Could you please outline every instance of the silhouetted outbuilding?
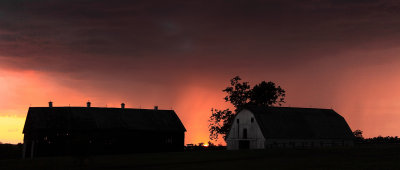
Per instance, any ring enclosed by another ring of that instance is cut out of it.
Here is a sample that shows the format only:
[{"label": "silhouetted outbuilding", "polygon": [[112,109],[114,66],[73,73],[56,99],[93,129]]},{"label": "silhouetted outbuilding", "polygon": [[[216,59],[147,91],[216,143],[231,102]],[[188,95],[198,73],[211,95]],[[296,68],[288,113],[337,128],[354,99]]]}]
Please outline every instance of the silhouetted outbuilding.
[{"label": "silhouetted outbuilding", "polygon": [[121,108],[108,108],[90,107],[89,101],[87,107],[52,107],[52,103],[47,107],[30,107],[27,116],[24,129],[24,142],[23,157],[49,156],[60,155],[110,154],[117,153],[150,152],[173,151],[182,151],[184,147],[184,134],[186,130],[176,113],[172,110],[160,110],[156,107],[153,109],[135,109],[125,108],[123,103]]},{"label": "silhouetted outbuilding", "polygon": [[272,107],[248,106],[236,115],[227,138],[227,147],[229,150],[242,149],[261,149],[275,147],[315,147],[338,146],[354,146],[354,137],[350,128],[343,117],[331,109],[298,108],[288,107]]}]

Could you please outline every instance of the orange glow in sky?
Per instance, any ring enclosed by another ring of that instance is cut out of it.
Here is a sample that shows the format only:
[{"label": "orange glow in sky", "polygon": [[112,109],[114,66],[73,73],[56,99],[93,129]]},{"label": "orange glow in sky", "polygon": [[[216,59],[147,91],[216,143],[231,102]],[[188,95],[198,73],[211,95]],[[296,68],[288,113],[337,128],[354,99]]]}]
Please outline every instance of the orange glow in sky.
[{"label": "orange glow in sky", "polygon": [[[7,143],[19,143],[23,140],[22,130],[28,106],[46,106],[49,100],[54,101],[55,106],[83,106],[87,100],[92,100],[93,106],[104,107],[119,107],[120,102],[127,102],[127,107],[138,108],[151,108],[155,105],[159,105],[161,109],[174,109],[184,124],[187,130],[185,143],[206,143],[210,140],[208,136],[208,119],[211,107],[222,109],[230,106],[223,101],[224,94],[221,90],[228,85],[229,78],[223,79],[218,83],[212,83],[202,80],[196,80],[188,81],[178,89],[179,93],[175,94],[173,99],[163,103],[164,98],[160,96],[146,98],[141,95],[139,100],[134,97],[122,99],[116,97],[106,98],[108,92],[83,91],[78,88],[74,89],[57,83],[52,77],[41,72],[29,71],[24,72],[5,70],[0,71],[0,91],[2,95],[0,99],[0,142]],[[346,118],[352,130],[359,129],[363,130],[366,137],[371,137],[380,135],[387,136],[397,136],[400,131],[398,124],[400,120],[400,81],[397,76],[400,71],[397,62],[361,68],[355,68],[331,77],[333,84],[307,84],[304,78],[313,74],[311,70],[306,70],[302,73],[293,74],[291,78],[283,79],[272,78],[287,91],[286,106],[332,108]],[[253,77],[247,76],[252,79],[251,84],[268,79],[263,77]],[[223,140],[218,140],[216,144],[224,144]]]},{"label": "orange glow in sky", "polygon": [[[150,98],[150,102],[135,100],[133,102],[111,99],[106,99],[100,95],[87,94],[59,85],[52,83],[52,78],[41,73],[32,71],[26,72],[3,71],[2,70],[0,76],[1,84],[0,91],[3,95],[0,99],[1,100],[0,117],[0,122],[8,122],[0,124],[0,142],[4,142],[17,143],[22,142],[23,138],[22,132],[26,114],[29,106],[35,107],[46,106],[48,101],[52,100],[55,106],[83,106],[88,99],[92,102],[94,107],[120,107],[120,102],[125,102],[127,107],[136,108],[151,108],[155,105],[159,105],[160,109],[174,109],[184,124],[188,132],[186,134],[186,143],[206,143],[210,140],[208,137],[208,119],[211,107],[216,107],[227,106],[223,101],[223,93],[216,93],[198,85],[192,84],[188,85],[176,96],[178,100],[175,100],[174,104],[166,105],[157,100]],[[224,143],[221,139],[218,143]],[[220,89],[215,90],[220,92]],[[132,103],[136,103],[134,106]]]}]

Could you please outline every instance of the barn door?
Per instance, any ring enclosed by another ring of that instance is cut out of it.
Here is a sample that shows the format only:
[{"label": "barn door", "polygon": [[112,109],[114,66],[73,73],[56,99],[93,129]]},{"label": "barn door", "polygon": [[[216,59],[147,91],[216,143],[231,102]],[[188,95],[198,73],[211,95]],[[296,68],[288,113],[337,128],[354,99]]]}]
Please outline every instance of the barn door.
[{"label": "barn door", "polygon": [[248,140],[239,140],[239,149],[250,149],[250,141]]}]

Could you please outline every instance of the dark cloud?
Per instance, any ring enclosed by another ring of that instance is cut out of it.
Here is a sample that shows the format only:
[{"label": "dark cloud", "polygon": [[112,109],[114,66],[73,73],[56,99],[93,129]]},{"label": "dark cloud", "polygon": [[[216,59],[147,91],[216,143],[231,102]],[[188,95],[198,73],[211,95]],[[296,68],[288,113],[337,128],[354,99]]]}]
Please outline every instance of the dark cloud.
[{"label": "dark cloud", "polygon": [[378,1],[373,0],[363,1],[358,0],[346,1],[327,0],[295,1],[286,0],[282,1],[244,1],[240,0],[228,1],[133,1],[100,1],[88,0],[76,1],[21,0],[17,1],[2,1],[0,9],[0,53],[2,66],[13,68],[65,73],[84,72],[96,74],[118,74],[124,72],[145,72],[147,76],[163,77],[173,74],[182,74],[182,69],[186,72],[220,72],[221,65],[228,65],[234,68],[247,66],[258,67],[279,67],[283,62],[289,67],[318,58],[328,56],[354,48],[390,47],[398,43],[400,38],[400,25],[399,2],[390,0]]}]

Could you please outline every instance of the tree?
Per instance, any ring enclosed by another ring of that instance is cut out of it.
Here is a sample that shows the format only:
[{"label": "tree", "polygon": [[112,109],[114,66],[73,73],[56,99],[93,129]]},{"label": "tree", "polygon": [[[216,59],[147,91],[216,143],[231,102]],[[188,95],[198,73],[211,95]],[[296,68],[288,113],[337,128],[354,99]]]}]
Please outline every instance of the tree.
[{"label": "tree", "polygon": [[275,83],[274,83],[270,81],[268,82],[263,81],[259,84],[254,86],[250,94],[250,103],[252,104],[266,106],[271,106],[277,104],[281,107],[281,103],[284,103],[285,92],[280,86],[276,87]]},{"label": "tree", "polygon": [[355,137],[360,139],[364,139],[362,133],[363,135],[363,131],[362,131],[358,129],[353,132],[353,133]]},{"label": "tree", "polygon": [[208,141],[208,147],[215,147],[216,145],[210,141]]},{"label": "tree", "polygon": [[225,140],[227,134],[236,114],[244,108],[247,104],[258,105],[268,107],[276,105],[280,105],[286,101],[284,101],[285,95],[285,91],[281,87],[270,81],[268,82],[263,81],[252,88],[251,87],[248,82],[241,82],[241,79],[238,75],[230,80],[230,86],[226,87],[223,91],[228,95],[224,98],[226,102],[230,102],[234,107],[234,111],[227,109],[221,110],[212,108],[211,111],[212,113],[209,119],[210,125],[209,123],[210,139],[213,140],[217,140],[220,134]]},{"label": "tree", "polygon": [[241,78],[238,76],[235,77],[230,80],[230,82],[231,86],[224,89],[225,90],[222,91],[227,93],[227,96],[224,98],[226,102],[230,102],[235,108],[235,112],[236,112],[242,109],[242,107],[248,103],[249,103],[251,93],[250,86],[248,82],[240,82]]}]

